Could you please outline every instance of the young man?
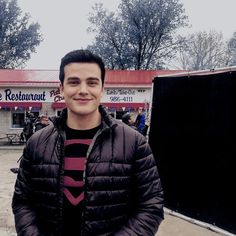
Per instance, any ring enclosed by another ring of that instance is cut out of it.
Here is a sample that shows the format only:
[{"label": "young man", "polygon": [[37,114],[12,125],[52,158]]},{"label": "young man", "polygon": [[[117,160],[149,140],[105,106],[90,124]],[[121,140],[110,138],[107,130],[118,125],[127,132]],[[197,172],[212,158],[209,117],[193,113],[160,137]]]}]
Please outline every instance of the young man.
[{"label": "young man", "polygon": [[68,236],[74,235],[97,236],[122,236],[135,235],[150,236],[155,234],[163,217],[163,194],[155,161],[149,146],[146,142],[144,137],[136,131],[109,116],[100,103],[104,88],[105,69],[101,58],[87,50],[77,50],[69,53],[62,58],[60,69],[60,88],[67,107],[60,116],[53,121],[53,125],[48,126],[36,132],[28,141],[24,150],[16,183],[12,205],[15,218],[16,230],[19,236],[55,236],[59,235]]}]

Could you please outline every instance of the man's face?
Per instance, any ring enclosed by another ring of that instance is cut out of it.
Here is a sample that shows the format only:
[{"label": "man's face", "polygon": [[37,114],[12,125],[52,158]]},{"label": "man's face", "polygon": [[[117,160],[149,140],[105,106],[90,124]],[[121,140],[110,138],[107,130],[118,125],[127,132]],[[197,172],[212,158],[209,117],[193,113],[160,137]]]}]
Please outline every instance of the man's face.
[{"label": "man's face", "polygon": [[64,82],[60,86],[61,93],[65,100],[68,109],[68,113],[81,117],[82,116],[93,116],[94,114],[98,114],[98,107],[100,103],[101,98],[103,94],[103,87],[101,79],[101,71],[99,67],[96,63],[71,63],[66,65],[64,69],[64,75],[65,73]]},{"label": "man's face", "polygon": [[48,125],[49,123],[49,119],[46,117],[42,117],[41,122],[43,124]]},{"label": "man's face", "polygon": [[133,124],[135,123],[135,118],[133,114],[131,114],[130,117],[130,124],[134,125]]},{"label": "man's face", "polygon": [[141,114],[142,112],[142,108],[139,108],[138,110],[138,114]]}]

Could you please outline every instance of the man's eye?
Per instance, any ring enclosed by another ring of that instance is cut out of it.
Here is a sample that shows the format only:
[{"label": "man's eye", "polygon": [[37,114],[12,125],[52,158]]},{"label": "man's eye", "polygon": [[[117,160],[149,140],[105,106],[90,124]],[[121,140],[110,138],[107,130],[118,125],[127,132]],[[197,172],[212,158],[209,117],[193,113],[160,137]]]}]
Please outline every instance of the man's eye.
[{"label": "man's eye", "polygon": [[89,81],[88,84],[91,85],[97,85],[99,83],[96,81]]},{"label": "man's eye", "polygon": [[72,85],[76,85],[79,84],[79,81],[69,81],[68,84]]}]

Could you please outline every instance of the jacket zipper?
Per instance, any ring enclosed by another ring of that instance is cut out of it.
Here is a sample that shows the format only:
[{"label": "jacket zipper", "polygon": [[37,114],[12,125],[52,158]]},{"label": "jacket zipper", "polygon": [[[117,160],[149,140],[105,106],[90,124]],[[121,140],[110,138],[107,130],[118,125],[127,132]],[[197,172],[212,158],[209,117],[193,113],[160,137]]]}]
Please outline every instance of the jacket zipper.
[{"label": "jacket zipper", "polygon": [[90,144],[86,154],[86,159],[85,166],[83,174],[84,188],[84,202],[83,206],[82,215],[81,220],[82,218],[81,229],[81,234],[82,236],[85,235],[83,231],[85,223],[84,215],[85,205],[86,194],[87,190],[86,175],[87,165],[87,161],[92,150],[97,140],[98,136],[100,136],[103,131],[104,130],[98,130],[94,137],[93,138],[91,144]]},{"label": "jacket zipper", "polygon": [[[60,158],[59,163],[60,167],[59,180],[60,181],[59,186],[59,220],[59,226],[58,228],[60,229],[58,233],[58,235],[61,235],[63,224],[63,215],[62,211],[63,207],[63,190],[64,172],[64,143],[63,143],[65,139],[65,132],[61,131],[59,135],[60,143]],[[60,198],[62,202],[60,205]]]}]

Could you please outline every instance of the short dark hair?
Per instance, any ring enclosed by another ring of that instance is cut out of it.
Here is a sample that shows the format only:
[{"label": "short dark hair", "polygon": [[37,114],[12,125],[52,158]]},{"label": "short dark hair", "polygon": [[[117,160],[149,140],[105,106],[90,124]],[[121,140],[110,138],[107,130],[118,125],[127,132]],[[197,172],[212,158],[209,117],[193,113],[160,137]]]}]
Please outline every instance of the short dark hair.
[{"label": "short dark hair", "polygon": [[131,114],[129,112],[125,113],[122,117],[122,122],[126,124],[129,124],[129,121],[131,117]]},{"label": "short dark hair", "polygon": [[60,70],[59,75],[59,79],[62,85],[64,81],[64,75],[65,77],[64,71],[64,67],[69,64],[78,62],[81,63],[94,63],[98,64],[98,65],[101,70],[101,76],[102,84],[104,84],[105,74],[105,66],[102,59],[97,55],[88,50],[85,50],[81,49],[79,50],[75,50],[68,53],[61,59]]}]

